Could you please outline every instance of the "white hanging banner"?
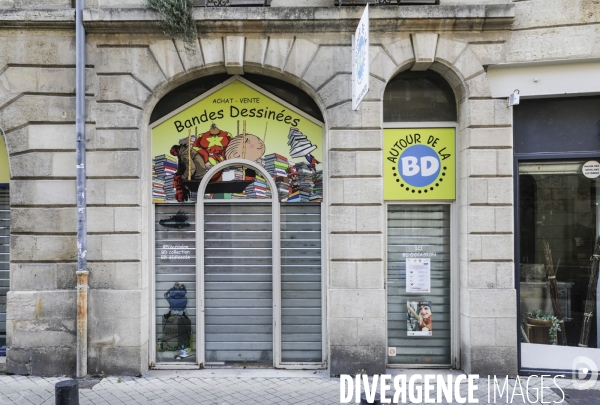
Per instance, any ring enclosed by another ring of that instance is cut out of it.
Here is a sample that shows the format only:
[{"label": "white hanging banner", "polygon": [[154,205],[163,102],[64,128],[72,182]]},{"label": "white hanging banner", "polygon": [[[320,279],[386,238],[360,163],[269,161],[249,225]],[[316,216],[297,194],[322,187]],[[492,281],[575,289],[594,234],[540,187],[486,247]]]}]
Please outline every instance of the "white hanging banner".
[{"label": "white hanging banner", "polygon": [[369,65],[369,8],[368,3],[359,22],[352,43],[353,48],[352,57],[352,110],[357,110],[360,103],[367,93],[369,89],[369,76],[370,72]]}]

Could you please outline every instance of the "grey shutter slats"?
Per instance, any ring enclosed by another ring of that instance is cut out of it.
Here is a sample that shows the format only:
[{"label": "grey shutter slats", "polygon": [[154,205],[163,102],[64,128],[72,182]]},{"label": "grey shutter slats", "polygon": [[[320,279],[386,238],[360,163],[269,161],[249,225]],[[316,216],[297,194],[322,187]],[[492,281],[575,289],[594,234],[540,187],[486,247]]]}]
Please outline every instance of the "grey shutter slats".
[{"label": "grey shutter slats", "polygon": [[0,188],[0,346],[5,345],[6,327],[6,319],[7,293],[9,289],[10,267],[10,258],[9,254],[10,242],[10,213],[9,192],[9,188]]},{"label": "grey shutter slats", "polygon": [[296,203],[282,203],[281,208],[281,315],[281,338],[282,362],[299,363],[322,362],[322,313],[321,246],[321,204],[311,203],[306,204]]},{"label": "grey shutter slats", "polygon": [[[396,347],[396,356],[388,356],[388,364],[425,365],[447,365],[451,364],[450,269],[450,205],[388,205],[387,276],[388,347]],[[432,319],[432,336],[407,336],[407,301],[431,301]],[[406,258],[430,258],[431,284],[431,293],[406,293]],[[417,251],[416,246],[423,247]]]},{"label": "grey shutter slats", "polygon": [[204,265],[205,345],[207,365],[216,364],[234,365],[249,364],[271,366],[273,362],[273,339],[272,232],[272,213],[270,204],[259,204],[213,203],[205,205],[204,230]]},{"label": "grey shutter slats", "polygon": [[[195,206],[187,204],[172,204],[164,205],[155,204],[155,307],[156,333],[157,339],[162,339],[163,320],[162,316],[169,312],[169,303],[164,297],[165,292],[171,288],[176,282],[183,283],[187,289],[186,298],[188,299],[185,312],[191,322],[192,334],[196,332],[196,301],[197,297],[196,268],[196,241]],[[192,363],[196,362],[196,356],[191,356],[176,361],[174,351],[157,351],[156,362],[181,362]],[[164,226],[159,222],[175,216],[181,210],[187,217],[181,228]],[[184,251],[189,253],[179,255],[186,258],[172,258],[164,257],[173,254],[174,250],[164,246],[186,247],[174,249],[179,252]]]},{"label": "grey shutter slats", "polygon": [[[277,321],[281,334],[281,363],[322,363],[322,321],[322,264],[321,203],[281,203],[280,229],[281,269],[273,269],[272,205],[268,202],[242,203],[232,201],[212,202],[204,205],[204,243],[202,249],[204,268],[204,348],[206,365],[249,365],[272,366],[274,357],[273,280],[274,271],[281,271],[281,322]],[[188,302],[186,311],[195,333],[197,316],[195,305],[200,296],[197,292],[196,273],[196,222],[194,206],[183,204],[156,205],[155,288],[157,337],[161,336],[162,314],[168,312],[168,303],[162,296],[177,281],[186,284]],[[173,216],[182,208],[188,215],[186,226],[168,228],[160,224],[160,220]],[[176,246],[185,245],[190,258],[178,259],[161,257],[164,247],[169,245]],[[172,352],[157,352],[157,362],[196,361],[195,357],[175,360]]]}]

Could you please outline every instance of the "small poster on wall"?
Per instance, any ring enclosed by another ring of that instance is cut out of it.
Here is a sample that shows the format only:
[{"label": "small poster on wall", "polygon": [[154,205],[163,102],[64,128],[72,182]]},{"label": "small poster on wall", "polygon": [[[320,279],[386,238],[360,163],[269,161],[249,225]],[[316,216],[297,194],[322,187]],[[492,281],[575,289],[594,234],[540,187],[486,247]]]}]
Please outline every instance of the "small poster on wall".
[{"label": "small poster on wall", "polygon": [[430,258],[408,258],[406,261],[406,292],[413,293],[431,293],[430,270]]},{"label": "small poster on wall", "polygon": [[432,336],[432,318],[431,301],[407,301],[407,336]]}]

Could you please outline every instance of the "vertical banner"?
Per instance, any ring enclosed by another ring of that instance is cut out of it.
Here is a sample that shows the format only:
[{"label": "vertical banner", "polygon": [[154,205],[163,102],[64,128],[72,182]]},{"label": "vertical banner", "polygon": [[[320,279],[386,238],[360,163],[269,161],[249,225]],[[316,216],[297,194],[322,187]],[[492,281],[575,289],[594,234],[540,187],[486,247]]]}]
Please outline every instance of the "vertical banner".
[{"label": "vertical banner", "polygon": [[352,66],[352,110],[357,110],[360,103],[367,93],[369,89],[369,77],[370,73],[369,64],[369,10],[368,3],[360,20],[353,39]]}]

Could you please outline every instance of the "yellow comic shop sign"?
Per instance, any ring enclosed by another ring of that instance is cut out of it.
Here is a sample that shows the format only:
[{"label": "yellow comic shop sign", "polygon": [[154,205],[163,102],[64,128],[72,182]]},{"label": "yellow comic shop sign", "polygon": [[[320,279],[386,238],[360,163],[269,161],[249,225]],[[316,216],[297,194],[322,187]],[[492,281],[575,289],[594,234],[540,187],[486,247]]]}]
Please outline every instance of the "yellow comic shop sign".
[{"label": "yellow comic shop sign", "polygon": [[7,184],[10,182],[10,175],[9,166],[8,155],[5,143],[4,144],[4,140],[0,135],[0,185]]},{"label": "yellow comic shop sign", "polygon": [[[278,183],[278,192],[282,201],[322,201],[322,153],[323,123],[239,76],[234,76],[152,125],[152,147],[153,201],[157,203],[188,200],[188,191],[195,191],[205,172],[221,162],[232,159],[245,159],[263,166]],[[241,188],[231,193],[221,193],[228,199],[232,193],[236,198],[264,193],[265,184],[253,183],[244,188],[243,182],[254,180],[234,177]],[[230,181],[220,173],[210,183]],[[294,183],[300,178],[299,184]]]},{"label": "yellow comic shop sign", "polygon": [[455,148],[455,128],[414,128],[410,129],[384,129],[384,200],[455,200],[455,169],[456,165]]}]

